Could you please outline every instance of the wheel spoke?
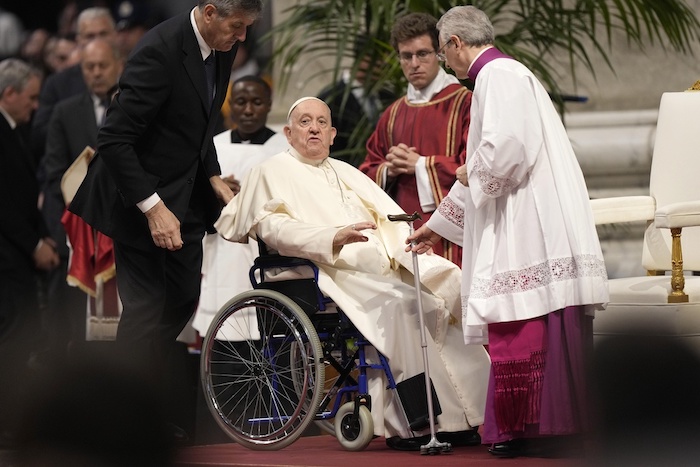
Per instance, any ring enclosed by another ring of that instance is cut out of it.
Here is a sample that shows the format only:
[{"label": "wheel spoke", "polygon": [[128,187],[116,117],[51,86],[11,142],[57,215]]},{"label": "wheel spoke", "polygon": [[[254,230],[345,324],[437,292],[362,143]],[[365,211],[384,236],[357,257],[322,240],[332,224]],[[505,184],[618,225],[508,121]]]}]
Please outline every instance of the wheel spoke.
[{"label": "wheel spoke", "polygon": [[291,300],[275,292],[260,290],[242,294],[232,300],[218,315],[204,342],[202,354],[202,377],[208,404],[220,425],[237,442],[258,449],[278,449],[294,441],[313,419],[323,390],[321,349],[317,334],[305,313]]}]

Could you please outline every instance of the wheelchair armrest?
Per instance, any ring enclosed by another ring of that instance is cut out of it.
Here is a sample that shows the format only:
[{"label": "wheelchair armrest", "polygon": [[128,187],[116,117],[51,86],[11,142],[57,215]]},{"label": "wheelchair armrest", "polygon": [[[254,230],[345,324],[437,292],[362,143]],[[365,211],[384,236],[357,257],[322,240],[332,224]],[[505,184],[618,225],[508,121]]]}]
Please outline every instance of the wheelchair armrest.
[{"label": "wheelchair armrest", "polygon": [[311,268],[313,272],[315,281],[318,281],[318,267],[310,260],[302,258],[285,256],[275,253],[270,253],[269,248],[259,237],[257,241],[259,249],[259,256],[254,260],[254,264],[248,273],[252,284],[255,288],[257,284],[254,273],[259,270],[261,274],[261,282],[265,269],[276,268],[293,268],[301,266],[306,266]]},{"label": "wheelchair armrest", "polygon": [[318,282],[318,267],[310,260],[302,258],[282,256],[275,254],[265,256],[260,256],[254,260],[254,263],[249,272],[249,277],[252,285],[255,289],[259,283],[255,276],[256,271],[260,271],[260,282],[264,281],[265,270],[274,268],[291,269],[302,266],[308,267],[312,270],[315,282]]},{"label": "wheelchair armrest", "polygon": [[[255,260],[249,271],[249,278],[253,288],[268,288],[283,293],[296,301],[309,315],[321,310],[325,310],[327,301],[318,287],[319,271],[318,267],[313,261],[304,258],[284,256],[276,253],[270,253],[268,247],[262,240],[258,239],[260,255]],[[298,267],[309,267],[313,273],[313,278],[272,281],[265,281],[265,269],[293,269]],[[260,275],[260,281],[255,277],[258,270]]]},{"label": "wheelchair armrest", "polygon": [[260,256],[254,260],[254,265],[261,269],[280,267],[285,268],[291,268],[299,266],[306,266],[310,267],[315,271],[317,270],[317,266],[311,261],[306,259],[294,257],[290,257],[273,254],[266,256]]}]

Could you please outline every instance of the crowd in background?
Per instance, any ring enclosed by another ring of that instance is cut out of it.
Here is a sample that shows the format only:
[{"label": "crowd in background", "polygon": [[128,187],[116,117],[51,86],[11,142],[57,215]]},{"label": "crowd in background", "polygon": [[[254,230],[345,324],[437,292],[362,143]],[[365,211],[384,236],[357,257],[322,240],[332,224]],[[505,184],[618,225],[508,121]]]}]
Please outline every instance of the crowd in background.
[{"label": "crowd in background", "polygon": [[[86,43],[98,37],[107,38],[115,43],[119,61],[123,64],[138,41],[149,29],[163,20],[190,9],[196,2],[189,0],[166,1],[160,0],[66,0],[61,2],[54,2],[40,9],[33,9],[20,5],[15,5],[12,11],[0,7],[0,59],[17,58],[40,70],[43,75],[38,108],[32,115],[32,120],[17,127],[26,144],[32,151],[40,185],[47,182],[42,162],[45,153],[50,120],[55,105],[60,101],[85,90],[84,80],[81,73],[81,54]],[[255,50],[255,31],[245,43],[241,44],[231,73],[231,83],[240,77],[253,75],[260,76],[263,70]],[[111,14],[112,20],[81,37],[78,26],[78,19],[81,12],[95,7],[104,8]],[[235,124],[231,121],[229,99],[225,100],[222,110],[222,117],[219,130],[234,128]],[[42,306],[49,306],[45,288],[40,290]]]},{"label": "crowd in background", "polygon": [[[53,14],[53,21],[25,12],[10,12],[0,9],[0,59],[18,59],[41,71],[40,86],[34,81],[37,92],[22,96],[35,113],[25,121],[8,119],[11,128],[19,133],[17,151],[31,150],[31,164],[36,170],[36,183],[40,191],[38,212],[42,214],[50,237],[39,241],[36,249],[49,248],[55,250],[53,255],[37,272],[34,284],[28,284],[27,291],[34,286],[40,303],[36,315],[25,315],[24,335],[15,334],[12,338],[22,341],[23,355],[13,355],[13,377],[18,381],[25,377],[23,372],[33,366],[55,368],[54,363],[67,353],[71,343],[82,340],[86,333],[84,309],[78,303],[86,298],[81,294],[76,302],[68,298],[66,288],[72,273],[71,267],[76,264],[75,256],[70,262],[66,251],[58,247],[65,245],[65,239],[51,227],[64,228],[58,223],[65,223],[65,214],[62,220],[54,214],[48,215],[44,205],[50,198],[66,194],[57,192],[57,179],[69,168],[72,157],[77,157],[77,148],[96,145],[96,136],[111,101],[118,89],[117,82],[124,63],[149,29],[167,18],[192,8],[194,1],[115,1],[98,0],[89,2],[67,1],[61,2],[58,9],[42,11],[42,15]],[[470,109],[472,94],[451,74],[446,73],[439,62],[449,60],[455,72],[463,60],[465,64],[461,79],[466,79],[467,69],[477,56],[473,45],[457,31],[453,34],[438,35],[436,20],[428,15],[412,15],[397,22],[392,31],[392,44],[408,83],[407,94],[389,103],[395,96],[375,96],[377,103],[366,99],[357,105],[358,112],[363,112],[377,127],[369,138],[366,152],[371,156],[358,168],[381,188],[382,195],[386,192],[407,212],[420,211],[427,222],[432,213],[459,212],[449,195],[454,191],[453,199],[459,201],[457,195],[465,190],[455,183],[455,175],[464,186],[475,186],[482,181],[473,178],[468,180],[463,157],[470,154],[466,133],[474,113]],[[241,43],[231,69],[229,88],[222,111],[223,117],[215,134],[221,135],[224,130],[242,124],[229,114],[236,105],[233,98],[229,99],[233,83],[243,76],[259,77],[263,72],[253,32],[249,31],[251,38]],[[458,246],[464,233],[464,244],[468,245],[470,231],[463,220],[471,217],[462,215],[453,225],[462,223],[458,241],[430,238],[430,243],[421,237],[415,237],[452,262],[451,267],[463,266],[465,256]],[[515,420],[506,435],[487,432],[487,439],[494,444],[491,453],[510,458],[521,454],[525,449],[518,444],[507,444],[514,439],[527,435],[520,420]],[[556,310],[538,309],[536,318],[541,318],[532,340],[541,339],[543,326],[547,326],[550,312],[566,311],[583,317],[582,309],[567,310],[580,305],[597,304],[605,300],[597,298],[593,301],[573,304],[565,303]],[[66,140],[74,139],[80,142],[66,153],[69,157],[57,171],[49,162],[55,160],[48,156],[57,148],[58,135],[65,132]],[[536,362],[530,354],[526,356],[524,366],[537,377],[542,377],[546,353],[552,354],[564,348],[550,344],[550,348],[539,349]],[[84,124],[68,130],[68,122],[74,123],[78,119],[79,99],[81,95],[85,97],[87,111]],[[481,439],[476,427],[484,421],[477,416],[476,422],[468,424],[470,438],[467,445],[479,444]],[[418,450],[421,442],[405,443],[403,438],[387,444],[395,449]],[[262,88],[265,117],[269,111],[271,90],[258,81]],[[488,399],[492,427],[497,427],[495,406],[501,402]],[[590,322],[581,325],[582,349],[588,342]],[[0,446],[7,440],[8,433],[0,418]],[[498,317],[501,321],[527,322],[532,316],[517,315],[515,320]],[[357,76],[344,76],[342,85],[350,85],[361,78]],[[253,140],[239,141],[232,135],[226,135],[231,144],[250,143],[256,144]],[[514,358],[509,349],[502,352],[504,362],[510,364]],[[330,115],[336,120],[330,108],[323,107],[323,121]],[[581,203],[588,202],[583,184],[579,194]],[[478,167],[468,173],[486,175],[487,169]],[[504,193],[511,189],[511,180],[505,179],[502,185]],[[426,236],[433,233],[425,224],[418,232]],[[66,308],[78,313],[78,319],[69,319]],[[472,343],[482,351],[483,335]],[[527,416],[540,417],[539,408],[534,408]],[[329,88],[326,100],[340,95]],[[13,395],[7,396],[7,400],[0,399],[0,411]],[[472,139],[472,154],[475,150],[480,139]],[[537,115],[537,112],[521,112],[518,116]],[[572,434],[580,431],[577,427],[566,427]],[[341,130],[341,136],[349,136],[351,129]],[[583,365],[577,361],[574,369],[583,371]],[[383,115],[376,108],[389,105]],[[27,363],[27,367],[17,368],[17,361]],[[541,260],[543,264],[549,259],[543,251]],[[56,320],[65,317],[63,329]],[[61,329],[65,333],[60,339],[55,334]],[[539,427],[539,419],[528,424]],[[4,328],[0,328],[0,345],[2,341]],[[214,143],[224,144],[229,142],[214,139]],[[257,144],[264,144],[272,135],[268,136]],[[7,325],[0,314],[0,326]],[[100,145],[101,154],[105,154],[105,145]],[[523,172],[523,179],[529,179],[530,174]],[[490,50],[492,40],[483,46]],[[257,117],[263,127],[266,119]],[[599,249],[597,238],[591,243]],[[100,135],[109,127],[109,119]],[[553,376],[551,381],[547,379],[548,386],[556,380]],[[488,60],[510,57],[494,56]],[[368,63],[366,71],[371,71],[372,64]],[[443,123],[436,123],[440,118],[448,120]],[[505,193],[502,197],[510,199],[510,193]],[[250,89],[240,93],[254,94]],[[156,435],[172,436],[173,432]],[[441,131],[432,131],[431,124]],[[223,71],[228,74],[228,62]],[[503,373],[512,376],[508,368]],[[507,335],[509,330],[503,329],[502,334]],[[75,326],[64,326],[75,321]],[[118,103],[125,90],[116,99]],[[290,135],[285,133],[292,146]],[[103,271],[106,277],[109,266]],[[125,81],[129,72],[124,72]],[[57,212],[63,211],[62,204]],[[560,406],[566,403],[556,401]],[[525,166],[518,162],[513,165]],[[13,123],[20,124],[15,129]],[[514,386],[522,383],[515,381]],[[169,243],[173,237],[167,237]]]},{"label": "crowd in background", "polygon": [[[50,388],[41,382],[47,373],[63,368],[68,373],[96,348],[75,350],[88,339],[104,339],[104,335],[95,335],[90,313],[99,308],[104,323],[118,315],[116,292],[113,259],[106,258],[104,271],[91,271],[106,281],[98,286],[90,277],[78,275],[75,268],[82,263],[78,255],[70,256],[62,216],[65,210],[62,178],[86,146],[97,148],[97,132],[104,120],[126,60],[138,42],[149,29],[168,18],[188,11],[197,3],[192,0],[109,0],[79,1],[67,0],[43,5],[15,5],[12,12],[0,6],[0,61],[4,63],[1,93],[7,86],[23,90],[12,95],[14,107],[21,109],[0,115],[0,119],[9,123],[6,133],[3,125],[1,153],[4,190],[2,209],[12,204],[22,211],[22,220],[11,215],[3,221],[2,242],[7,228],[22,233],[18,227],[25,219],[40,233],[39,243],[32,256],[30,246],[24,259],[0,253],[0,373],[3,383],[0,392],[0,447],[13,446],[22,430],[20,402],[29,387]],[[231,71],[231,83],[241,76],[259,76],[262,72],[254,47],[252,28],[248,40],[241,45]],[[227,104],[217,133],[234,126]],[[122,433],[113,432],[104,436],[126,442]],[[28,70],[31,81],[14,82]],[[98,306],[94,297],[99,286],[103,299]],[[99,238],[99,244],[109,248],[109,239]],[[40,394],[35,399],[46,398],[53,401],[51,394]],[[27,274],[18,274],[20,262]],[[5,177],[13,180],[13,184],[6,183]],[[78,382],[65,379],[67,385]],[[19,204],[18,196],[27,202]],[[27,242],[35,242],[27,234]],[[43,434],[53,437],[57,432]]]},{"label": "crowd in background", "polygon": [[[97,265],[98,251],[103,242],[105,251],[111,250],[107,240],[96,236],[94,260],[82,261],[75,253],[70,258],[62,216],[64,209],[61,186],[62,177],[85,146],[96,148],[97,135],[125,62],[141,37],[152,27],[170,17],[189,10],[195,1],[168,1],[95,0],[91,1],[66,1],[37,13],[0,11],[0,22],[9,26],[2,31],[14,31],[0,39],[0,58],[18,58],[43,72],[37,107],[30,121],[18,128],[27,147],[31,148],[40,190],[40,207],[60,260],[55,268],[37,273],[40,311],[32,321],[32,344],[24,347],[32,366],[50,367],[64,358],[71,346],[87,337],[94,338],[93,320],[95,300],[90,298],[86,317],[86,291],[94,296],[98,287],[90,275],[104,279],[103,294],[110,297],[102,303],[102,321],[118,320],[113,258],[108,256],[102,265]],[[374,137],[382,140],[377,145],[377,166],[381,164],[386,153],[391,153],[394,160],[389,176],[399,180],[392,186],[408,188],[399,204],[407,211],[420,210],[426,220],[454,179],[454,169],[464,148],[463,134],[468,120],[468,92],[453,79],[448,80],[436,57],[414,55],[400,63],[409,82],[408,109],[401,123],[384,124]],[[343,160],[343,149],[358,119],[367,118],[376,125],[382,109],[398,98],[392,94],[370,96],[363,94],[361,84],[365,73],[371,75],[371,64],[354,75],[344,74],[341,81],[329,84],[320,94],[331,107],[334,121],[340,134],[333,148],[335,157]],[[232,69],[230,84],[242,77],[259,77],[271,85],[271,80],[264,73],[265,53],[256,42],[266,25],[262,22],[252,26],[245,41],[240,43]],[[413,42],[420,36],[426,49],[437,49],[437,32],[434,18],[424,15],[395,26],[397,51],[413,47]],[[461,127],[434,133],[430,143],[418,142],[420,136],[407,121],[419,118],[435,118],[436,110],[429,102],[436,91],[447,112],[441,121],[456,113]],[[241,116],[254,110],[237,109],[230,85],[217,134],[241,125]],[[88,69],[87,51],[97,41],[114,44],[114,51],[100,45],[99,66],[112,71],[96,77]],[[415,134],[417,139],[408,146],[396,148],[387,133]],[[459,250],[448,246],[443,254],[459,265]],[[75,266],[91,262],[90,274],[80,275]],[[445,140],[443,133],[448,132],[457,136],[446,146],[433,140]],[[411,79],[417,68],[427,68],[426,78]],[[351,108],[343,105],[345,89],[350,86]],[[418,173],[406,172],[403,166],[426,166]],[[446,172],[435,180],[428,174]],[[389,192],[394,198],[403,188]],[[207,332],[204,325],[199,331],[202,337]],[[417,184],[420,179],[418,192],[409,188]],[[419,193],[429,200],[418,202]],[[243,172],[235,174],[240,184]],[[217,142],[220,155],[226,152]],[[242,113],[237,117],[231,114],[232,110]],[[385,190],[384,182],[376,182]]]}]

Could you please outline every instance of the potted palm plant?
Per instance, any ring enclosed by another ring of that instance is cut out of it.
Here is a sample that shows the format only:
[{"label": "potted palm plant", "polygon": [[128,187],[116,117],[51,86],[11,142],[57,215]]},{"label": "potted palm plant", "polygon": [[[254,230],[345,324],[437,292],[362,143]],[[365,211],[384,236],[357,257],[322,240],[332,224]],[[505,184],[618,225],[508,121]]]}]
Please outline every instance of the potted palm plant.
[{"label": "potted palm plant", "polygon": [[[575,84],[577,65],[595,76],[592,58],[597,54],[611,70],[613,66],[609,56],[612,40],[619,31],[631,45],[641,48],[648,44],[660,44],[682,53],[691,53],[693,44],[700,38],[700,24],[693,10],[682,0],[493,0],[471,1],[490,16],[497,33],[496,46],[528,66],[550,90],[555,101],[562,107],[561,77],[557,67],[563,62],[568,68]],[[272,62],[277,66],[277,83],[281,90],[286,88],[292,67],[303,57],[313,56],[329,64],[318,72],[332,75],[335,81],[346,68],[355,73],[367,55],[380,66],[375,79],[365,83],[366,92],[376,92],[380,89],[388,89],[398,95],[402,94],[406,85],[396,56],[389,43],[390,29],[396,17],[408,12],[427,12],[438,18],[448,9],[466,2],[458,0],[299,0],[285,9],[285,19],[275,25],[264,38],[273,42]],[[361,120],[352,135],[346,159],[359,165],[364,156],[364,143],[373,128]],[[360,38],[364,48],[358,53],[354,47]]]}]

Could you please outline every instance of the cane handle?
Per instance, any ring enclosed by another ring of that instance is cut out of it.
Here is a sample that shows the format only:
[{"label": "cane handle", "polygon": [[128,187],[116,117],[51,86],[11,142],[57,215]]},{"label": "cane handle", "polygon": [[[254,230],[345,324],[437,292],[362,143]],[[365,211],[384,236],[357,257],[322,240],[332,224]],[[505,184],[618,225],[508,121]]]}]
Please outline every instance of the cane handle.
[{"label": "cane handle", "polygon": [[423,219],[417,211],[410,215],[408,214],[389,215],[387,216],[388,220],[393,222],[398,221],[412,222],[416,220]]}]

